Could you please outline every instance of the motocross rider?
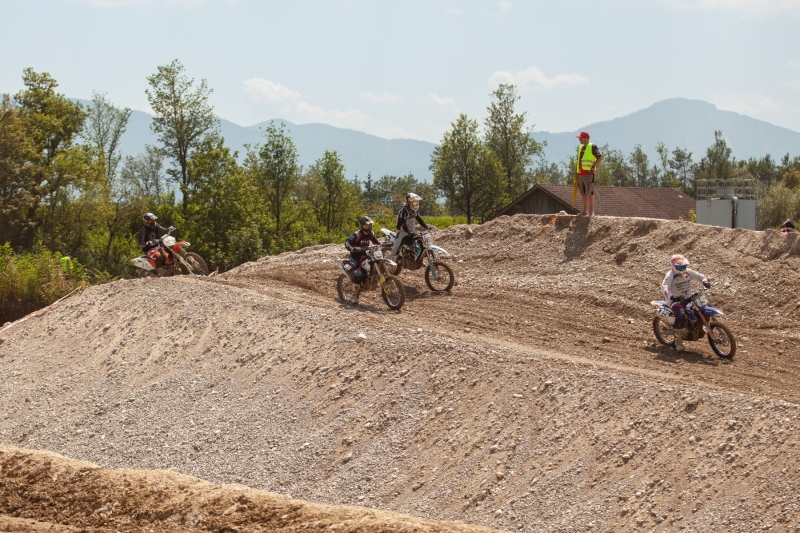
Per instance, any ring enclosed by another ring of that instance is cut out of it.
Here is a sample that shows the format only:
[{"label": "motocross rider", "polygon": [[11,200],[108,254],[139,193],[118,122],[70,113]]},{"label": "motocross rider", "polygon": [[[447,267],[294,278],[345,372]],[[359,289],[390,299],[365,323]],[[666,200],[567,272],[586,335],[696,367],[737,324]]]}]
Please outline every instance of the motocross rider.
[{"label": "motocross rider", "polygon": [[671,269],[667,272],[662,284],[662,289],[665,300],[669,302],[675,316],[674,327],[675,349],[682,352],[685,348],[682,341],[685,316],[685,305],[691,300],[692,290],[692,282],[700,282],[707,289],[711,287],[710,283],[705,275],[688,268],[689,261],[684,255],[676,254],[671,257],[670,262]]},{"label": "motocross rider", "polygon": [[159,239],[169,232],[169,229],[163,227],[156,222],[157,218],[153,213],[148,212],[143,215],[143,226],[140,230],[137,238],[139,247],[142,249],[144,255],[151,259],[156,260],[158,267],[162,261],[161,254],[158,249],[158,243]]},{"label": "motocross rider", "polygon": [[422,197],[410,191],[406,196],[406,202],[398,212],[396,229],[397,233],[391,253],[391,258],[395,259],[399,253],[400,247],[407,243],[411,243],[416,235],[416,221],[425,229],[429,229],[427,225],[419,215],[419,205]]},{"label": "motocross rider", "polygon": [[373,221],[370,217],[365,215],[360,218],[359,223],[359,229],[346,240],[345,245],[346,249],[350,252],[350,261],[355,269],[354,274],[354,288],[351,303],[357,306],[361,287],[361,282],[366,278],[369,273],[370,268],[368,256],[364,253],[371,244],[375,245],[379,245],[380,243],[372,230]]}]

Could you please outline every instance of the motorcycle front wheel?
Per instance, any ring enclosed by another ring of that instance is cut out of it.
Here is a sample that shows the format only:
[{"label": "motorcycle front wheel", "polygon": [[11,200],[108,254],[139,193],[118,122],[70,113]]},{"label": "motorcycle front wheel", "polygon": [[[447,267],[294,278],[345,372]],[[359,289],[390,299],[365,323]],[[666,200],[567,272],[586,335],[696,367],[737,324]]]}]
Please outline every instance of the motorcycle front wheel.
[{"label": "motorcycle front wheel", "polygon": [[435,261],[426,267],[425,274],[425,282],[432,291],[450,291],[454,285],[455,277],[452,268],[448,265],[440,261]]},{"label": "motorcycle front wheel", "polygon": [[732,359],[736,352],[736,341],[734,336],[727,326],[719,322],[713,321],[708,324],[708,340],[711,347],[715,354],[726,359]]},{"label": "motorcycle front wheel", "polygon": [[654,333],[658,341],[662,344],[670,346],[674,346],[674,330],[673,325],[657,316],[653,318],[652,324]]},{"label": "motorcycle front wheel", "polygon": [[385,276],[382,285],[382,296],[384,301],[391,310],[400,310],[404,304],[406,296],[404,286],[396,276],[390,274]]},{"label": "motorcycle front wheel", "polygon": [[345,274],[341,274],[337,281],[337,292],[340,299],[344,302],[350,302],[354,292],[354,285],[351,279]]},{"label": "motorcycle front wheel", "polygon": [[199,254],[192,252],[186,252],[183,256],[183,258],[189,266],[189,274],[209,276],[209,271],[208,267],[206,263]]}]

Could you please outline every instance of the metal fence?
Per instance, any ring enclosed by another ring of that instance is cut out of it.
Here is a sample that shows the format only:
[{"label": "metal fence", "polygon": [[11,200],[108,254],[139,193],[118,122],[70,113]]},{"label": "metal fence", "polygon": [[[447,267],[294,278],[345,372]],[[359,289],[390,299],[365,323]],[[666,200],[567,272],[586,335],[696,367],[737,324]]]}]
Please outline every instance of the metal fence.
[{"label": "metal fence", "polygon": [[697,181],[697,200],[727,199],[752,200],[758,200],[758,182],[754,179],[708,179]]}]

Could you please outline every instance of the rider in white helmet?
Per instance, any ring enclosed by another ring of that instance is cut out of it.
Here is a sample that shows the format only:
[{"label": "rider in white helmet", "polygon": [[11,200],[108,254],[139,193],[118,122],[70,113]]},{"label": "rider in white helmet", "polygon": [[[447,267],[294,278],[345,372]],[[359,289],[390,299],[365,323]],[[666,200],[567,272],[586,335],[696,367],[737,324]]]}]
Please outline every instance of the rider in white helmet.
[{"label": "rider in white helmet", "polygon": [[685,304],[689,302],[692,294],[692,282],[699,282],[706,288],[710,288],[710,284],[705,275],[688,268],[689,261],[684,255],[676,254],[671,257],[670,262],[671,269],[667,272],[662,284],[662,291],[666,301],[671,302],[671,308],[675,316],[674,328],[675,342],[675,349],[682,352],[685,348],[682,342],[685,317]]},{"label": "rider in white helmet", "polygon": [[396,229],[397,233],[391,253],[392,258],[396,258],[400,248],[405,242],[411,241],[416,234],[416,221],[425,229],[429,229],[427,225],[419,215],[419,207],[422,197],[410,191],[406,196],[406,203],[403,205],[398,213]]}]

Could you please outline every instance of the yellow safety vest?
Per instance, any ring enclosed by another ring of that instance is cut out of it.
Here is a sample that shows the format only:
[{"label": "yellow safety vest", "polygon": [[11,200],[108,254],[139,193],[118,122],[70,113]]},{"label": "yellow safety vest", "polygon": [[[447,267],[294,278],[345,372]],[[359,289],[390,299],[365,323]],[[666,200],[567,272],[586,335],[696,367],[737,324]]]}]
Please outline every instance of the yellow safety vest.
[{"label": "yellow safety vest", "polygon": [[68,273],[71,269],[71,259],[67,256],[65,256],[60,259],[60,265],[64,273]]},{"label": "yellow safety vest", "polygon": [[590,142],[585,146],[585,150],[583,150],[583,157],[581,157],[581,151],[584,147],[582,145],[578,147],[578,158],[577,162],[576,167],[578,173],[582,170],[587,171],[591,171],[594,164],[597,159],[593,154],[593,143]]}]

